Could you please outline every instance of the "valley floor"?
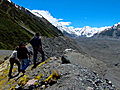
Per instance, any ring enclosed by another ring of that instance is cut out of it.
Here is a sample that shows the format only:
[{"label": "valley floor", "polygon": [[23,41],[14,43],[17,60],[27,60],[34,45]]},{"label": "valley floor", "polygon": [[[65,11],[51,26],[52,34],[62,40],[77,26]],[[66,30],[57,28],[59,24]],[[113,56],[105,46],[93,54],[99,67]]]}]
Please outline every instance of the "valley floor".
[{"label": "valley floor", "polygon": [[102,76],[107,79],[108,79],[113,82],[116,86],[120,88],[120,40],[110,39],[103,39],[87,38],[80,38],[77,40],[79,44],[82,49],[87,55],[92,57],[96,59],[97,61],[95,62],[102,62],[104,65],[100,64],[103,66],[101,66],[101,70],[105,70],[103,69],[102,69],[105,64],[106,67],[107,69],[104,75]]}]

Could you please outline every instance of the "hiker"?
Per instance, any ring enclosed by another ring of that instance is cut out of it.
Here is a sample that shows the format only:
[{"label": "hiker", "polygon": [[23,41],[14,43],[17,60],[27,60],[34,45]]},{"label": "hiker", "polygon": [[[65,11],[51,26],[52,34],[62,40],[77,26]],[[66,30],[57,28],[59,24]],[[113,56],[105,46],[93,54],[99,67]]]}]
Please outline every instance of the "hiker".
[{"label": "hiker", "polygon": [[45,61],[45,57],[44,52],[42,49],[42,45],[41,40],[39,33],[36,33],[34,37],[31,39],[29,43],[32,45],[33,49],[34,56],[33,54],[34,66],[32,67],[36,67],[37,66],[36,61],[38,52],[40,52],[42,56],[42,58],[41,62]]},{"label": "hiker", "polygon": [[19,43],[21,44],[16,48],[17,52],[17,56],[21,63],[21,71],[24,75],[25,72],[25,69],[29,66],[30,60],[30,54],[27,48],[26,47],[25,43],[21,42],[23,43]]},{"label": "hiker", "polygon": [[11,55],[9,60],[10,64],[10,68],[8,76],[9,78],[13,78],[12,77],[11,73],[12,75],[12,71],[14,63],[18,66],[18,74],[16,75],[19,75],[20,71],[20,63],[18,58],[17,57],[17,52],[18,51],[14,50]]}]

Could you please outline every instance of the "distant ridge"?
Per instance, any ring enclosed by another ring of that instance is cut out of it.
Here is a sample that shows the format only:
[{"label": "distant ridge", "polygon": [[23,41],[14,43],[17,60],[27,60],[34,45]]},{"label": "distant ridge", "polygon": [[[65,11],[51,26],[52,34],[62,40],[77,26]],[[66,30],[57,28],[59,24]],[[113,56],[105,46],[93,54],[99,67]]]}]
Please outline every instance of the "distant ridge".
[{"label": "distant ridge", "polygon": [[107,38],[120,39],[120,23],[118,23],[116,24],[111,27],[107,29],[106,29],[103,31],[94,35],[94,37],[101,38]]}]

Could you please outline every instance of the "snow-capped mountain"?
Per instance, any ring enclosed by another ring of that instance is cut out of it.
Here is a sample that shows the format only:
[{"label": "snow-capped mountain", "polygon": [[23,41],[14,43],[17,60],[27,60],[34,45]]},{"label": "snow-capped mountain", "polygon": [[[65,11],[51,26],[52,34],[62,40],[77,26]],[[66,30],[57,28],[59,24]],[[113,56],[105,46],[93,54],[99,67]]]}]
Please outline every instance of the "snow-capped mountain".
[{"label": "snow-capped mountain", "polygon": [[97,28],[95,27],[93,28],[89,26],[86,26],[82,28],[66,27],[64,26],[65,27],[61,26],[58,27],[57,25],[57,28],[63,31],[65,31],[70,34],[76,35],[77,38],[77,36],[88,37],[92,37],[94,34],[99,33],[103,31],[108,28],[111,28],[109,27],[105,27]]},{"label": "snow-capped mountain", "polygon": [[101,32],[94,35],[94,37],[101,38],[109,38],[120,39],[120,23],[116,23],[118,24],[115,24],[111,27]]},{"label": "snow-capped mountain", "polygon": [[101,28],[94,27],[86,26],[82,28],[75,28],[74,31],[75,31],[77,36],[83,36],[88,37],[92,37],[94,34],[99,33],[107,28],[110,28],[108,27],[99,27]]},{"label": "snow-capped mountain", "polygon": [[52,16],[48,11],[40,10],[30,10],[33,14],[41,18],[44,17],[45,18],[56,27],[62,31],[63,32],[67,32],[65,33],[71,34],[77,37],[79,36],[88,37],[92,37],[94,34],[99,33],[108,28],[109,28],[111,27],[106,27],[108,26],[104,27],[99,27],[101,28],[94,27],[86,26],[82,28],[75,28],[72,26],[68,26],[72,23],[70,22],[65,22],[61,21],[64,19],[57,19]]}]

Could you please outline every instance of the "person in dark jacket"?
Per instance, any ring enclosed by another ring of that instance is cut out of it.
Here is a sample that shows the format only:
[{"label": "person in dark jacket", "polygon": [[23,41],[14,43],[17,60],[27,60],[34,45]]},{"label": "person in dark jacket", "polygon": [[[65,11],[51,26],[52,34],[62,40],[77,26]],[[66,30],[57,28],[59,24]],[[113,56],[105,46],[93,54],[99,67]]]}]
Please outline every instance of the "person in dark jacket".
[{"label": "person in dark jacket", "polygon": [[30,44],[32,45],[34,54],[33,58],[34,62],[34,67],[36,67],[37,66],[36,61],[38,52],[40,52],[42,56],[42,61],[41,59],[42,62],[45,61],[45,57],[44,52],[42,49],[42,44],[41,39],[39,33],[36,33],[34,37],[30,40]]},{"label": "person in dark jacket", "polygon": [[29,61],[30,57],[30,53],[27,48],[26,49],[25,43],[21,42],[23,43],[20,43],[19,47],[16,48],[17,52],[17,56],[19,60],[21,63],[21,71],[24,75],[25,72],[25,69],[29,66],[30,60]]}]

